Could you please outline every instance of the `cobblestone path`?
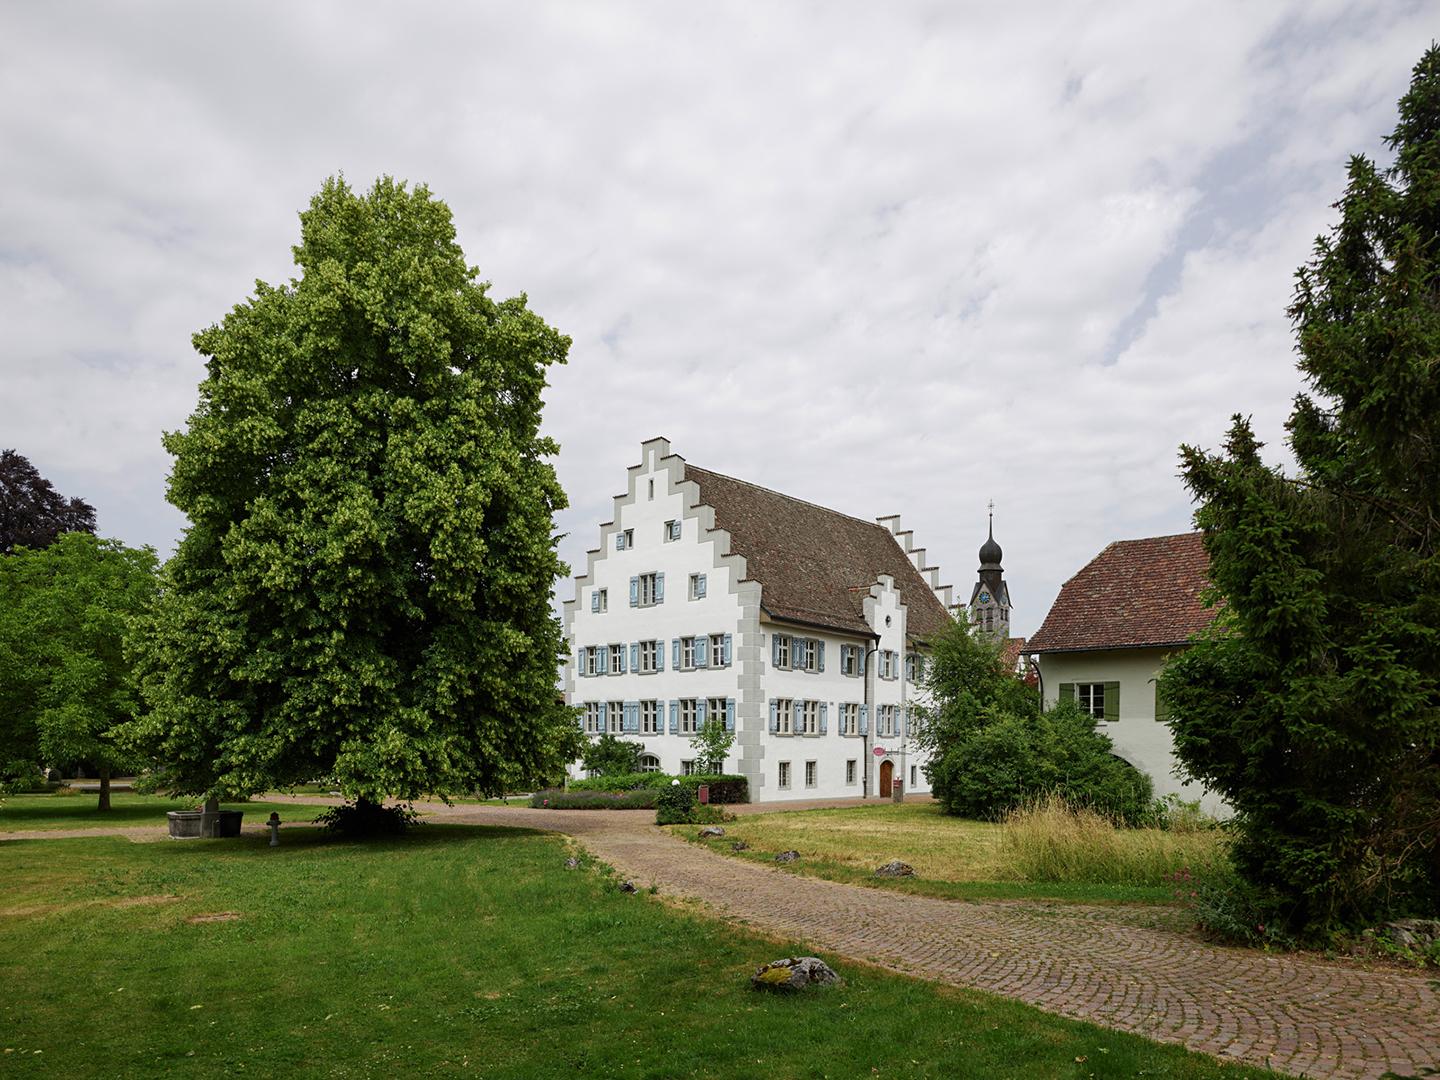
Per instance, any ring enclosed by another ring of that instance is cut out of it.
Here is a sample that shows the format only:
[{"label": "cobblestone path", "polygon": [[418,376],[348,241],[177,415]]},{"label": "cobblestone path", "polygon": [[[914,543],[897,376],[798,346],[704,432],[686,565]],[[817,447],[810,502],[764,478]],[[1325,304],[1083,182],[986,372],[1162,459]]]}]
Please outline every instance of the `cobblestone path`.
[{"label": "cobblestone path", "polygon": [[994,992],[1058,1013],[1216,1055],[1310,1077],[1379,1077],[1390,1071],[1406,1077],[1440,1065],[1440,982],[1393,970],[1362,970],[1358,965],[1207,945],[1186,934],[1137,924],[1122,908],[1043,902],[941,900],[799,876],[710,852],[654,828],[652,812],[550,811],[500,807],[457,807],[437,815],[476,823],[524,825],[564,832],[639,885],[656,884],[664,895],[699,899],[729,917],[775,935],[927,979]]}]

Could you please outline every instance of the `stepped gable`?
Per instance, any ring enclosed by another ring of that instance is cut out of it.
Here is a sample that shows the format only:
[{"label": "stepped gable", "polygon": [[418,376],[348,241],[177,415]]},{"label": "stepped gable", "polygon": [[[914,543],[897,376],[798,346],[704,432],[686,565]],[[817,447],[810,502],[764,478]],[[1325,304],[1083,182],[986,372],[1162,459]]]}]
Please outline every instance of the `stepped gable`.
[{"label": "stepped gable", "polygon": [[1200,595],[1209,585],[1208,560],[1199,532],[1113,542],[1064,585],[1039,631],[1028,640],[1025,652],[1036,653],[1181,645],[1212,622],[1219,609],[1202,606]]},{"label": "stepped gable", "polygon": [[745,557],[748,579],[760,582],[762,608],[773,617],[868,636],[871,632],[863,617],[862,603],[880,575],[890,575],[906,606],[909,636],[925,641],[937,635],[953,620],[890,531],[882,525],[862,520],[686,463],[684,477],[699,486],[699,503],[714,509],[714,527],[729,532],[731,552]]}]

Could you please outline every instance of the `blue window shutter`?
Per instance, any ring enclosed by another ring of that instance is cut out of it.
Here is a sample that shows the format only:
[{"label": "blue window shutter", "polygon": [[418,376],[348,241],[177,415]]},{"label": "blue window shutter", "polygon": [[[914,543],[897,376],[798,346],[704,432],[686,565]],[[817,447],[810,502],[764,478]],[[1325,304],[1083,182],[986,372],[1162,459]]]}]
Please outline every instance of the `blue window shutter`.
[{"label": "blue window shutter", "polygon": [[825,642],[822,640],[817,640],[816,644],[817,654],[817,659],[818,671],[823,673],[825,669]]},{"label": "blue window shutter", "polygon": [[630,577],[630,607],[638,607],[639,593],[638,576]]},{"label": "blue window shutter", "polygon": [[582,647],[576,650],[576,673],[579,678],[585,676],[585,651]]},{"label": "blue window shutter", "polygon": [[619,653],[619,672],[623,674],[626,673],[627,669],[626,662],[627,658],[626,653],[627,651],[622,644]]},{"label": "blue window shutter", "polygon": [[674,670],[680,670],[681,666],[681,643],[679,638],[672,639],[672,666]]},{"label": "blue window shutter", "polygon": [[657,640],[655,649],[656,667],[657,672],[665,670],[665,657],[663,640]]},{"label": "blue window shutter", "polygon": [[704,574],[700,574],[697,579],[696,590],[697,598],[705,598],[707,587],[707,576]]},{"label": "blue window shutter", "polygon": [[598,705],[599,729],[602,733],[608,731],[607,706],[606,702],[600,702]]},{"label": "blue window shutter", "polygon": [[708,638],[704,635],[697,635],[694,640],[694,651],[696,667],[702,668],[707,667]]},{"label": "blue window shutter", "polygon": [[706,717],[706,708],[707,704],[706,699],[701,698],[696,701],[695,711],[696,731],[702,730],[705,723]]},{"label": "blue window shutter", "polygon": [[598,670],[600,674],[609,674],[609,650],[607,646],[598,646]]},{"label": "blue window shutter", "polygon": [[663,602],[664,598],[664,573],[660,572],[655,575],[656,582],[655,587],[655,601],[657,604]]},{"label": "blue window shutter", "polygon": [[723,644],[723,658],[722,662],[725,667],[731,665],[732,635],[728,633],[724,635]]},{"label": "blue window shutter", "polygon": [[860,715],[860,735],[867,735],[869,730],[868,719],[868,712],[869,706],[862,704],[859,711]]},{"label": "blue window shutter", "polygon": [[735,704],[734,699],[726,699],[725,728],[727,732],[733,733],[735,729]]},{"label": "blue window shutter", "polygon": [[778,702],[774,699],[772,699],[769,706],[770,710],[770,725],[769,729],[772,734],[778,733]]},{"label": "blue window shutter", "polygon": [[861,677],[865,676],[866,672],[866,656],[867,654],[865,646],[857,646],[856,649],[858,656],[858,672]]},{"label": "blue window shutter", "polygon": [[640,670],[639,657],[639,642],[630,643],[630,670],[637,673]]},{"label": "blue window shutter", "polygon": [[616,550],[624,550],[624,536],[623,531],[617,531],[615,538],[615,546]]},{"label": "blue window shutter", "polygon": [[679,733],[678,705],[678,700],[672,700],[669,705],[670,713],[670,733],[673,735]]},{"label": "blue window shutter", "polygon": [[819,707],[819,733],[823,735],[827,734],[828,712],[828,703],[822,702]]},{"label": "blue window shutter", "polygon": [[592,590],[592,596],[591,609],[593,613],[598,613],[599,609],[599,594],[598,590]]}]

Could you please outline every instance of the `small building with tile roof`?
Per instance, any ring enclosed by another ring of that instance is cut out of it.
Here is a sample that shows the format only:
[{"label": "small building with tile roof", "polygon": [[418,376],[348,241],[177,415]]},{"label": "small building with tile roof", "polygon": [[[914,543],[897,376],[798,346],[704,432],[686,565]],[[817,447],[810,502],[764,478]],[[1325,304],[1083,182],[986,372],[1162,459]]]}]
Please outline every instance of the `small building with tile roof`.
[{"label": "small building with tile roof", "polygon": [[1193,635],[1209,626],[1218,612],[1203,600],[1209,586],[1208,561],[1200,532],[1113,542],[1063,585],[1040,629],[1025,643],[1024,652],[1036,660],[1046,707],[1063,698],[1073,700],[1097,719],[1097,727],[1112,740],[1116,754],[1150,775],[1157,795],[1175,794],[1187,800],[1199,799],[1209,811],[1223,810],[1223,803],[1198,784],[1182,782],[1176,775],[1173,742],[1156,689],[1157,676],[1168,658],[1188,646]]},{"label": "small building with tile roof", "polygon": [[641,742],[646,769],[681,774],[696,767],[690,738],[709,719],[721,719],[736,737],[725,770],[746,775],[753,802],[886,794],[897,781],[907,790],[928,791],[923,757],[910,739],[910,715],[919,691],[917,677],[928,643],[953,622],[951,593],[896,515],[867,521],[688,463],[661,437],[641,444],[641,462],[628,470],[626,490],[619,497],[562,613],[571,653],[563,677],[567,700],[580,709],[586,734],[608,732]]}]

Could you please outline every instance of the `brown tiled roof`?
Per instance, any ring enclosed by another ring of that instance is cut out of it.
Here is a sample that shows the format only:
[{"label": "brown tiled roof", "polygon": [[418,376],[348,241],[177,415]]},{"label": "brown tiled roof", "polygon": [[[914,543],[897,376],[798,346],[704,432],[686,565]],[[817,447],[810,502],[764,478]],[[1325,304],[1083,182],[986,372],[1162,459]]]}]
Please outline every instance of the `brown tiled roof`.
[{"label": "brown tiled roof", "polygon": [[1208,585],[1208,562],[1200,532],[1113,542],[1064,585],[1040,629],[1028,641],[1026,652],[1040,653],[1182,644],[1213,621],[1217,610],[1201,605],[1200,594]]},{"label": "brown tiled roof", "polygon": [[924,640],[933,637],[952,621],[946,610],[887,528],[685,463],[685,476],[700,487],[699,502],[715,509],[715,527],[730,533],[732,553],[745,556],[749,579],[761,583],[761,605],[773,618],[868,635],[872,632],[863,619],[863,602],[879,575],[891,575],[906,607],[909,636]]},{"label": "brown tiled roof", "polygon": [[1006,640],[1001,656],[1007,670],[1014,671],[1018,670],[1020,657],[1026,650],[1026,637],[1011,637]]}]

